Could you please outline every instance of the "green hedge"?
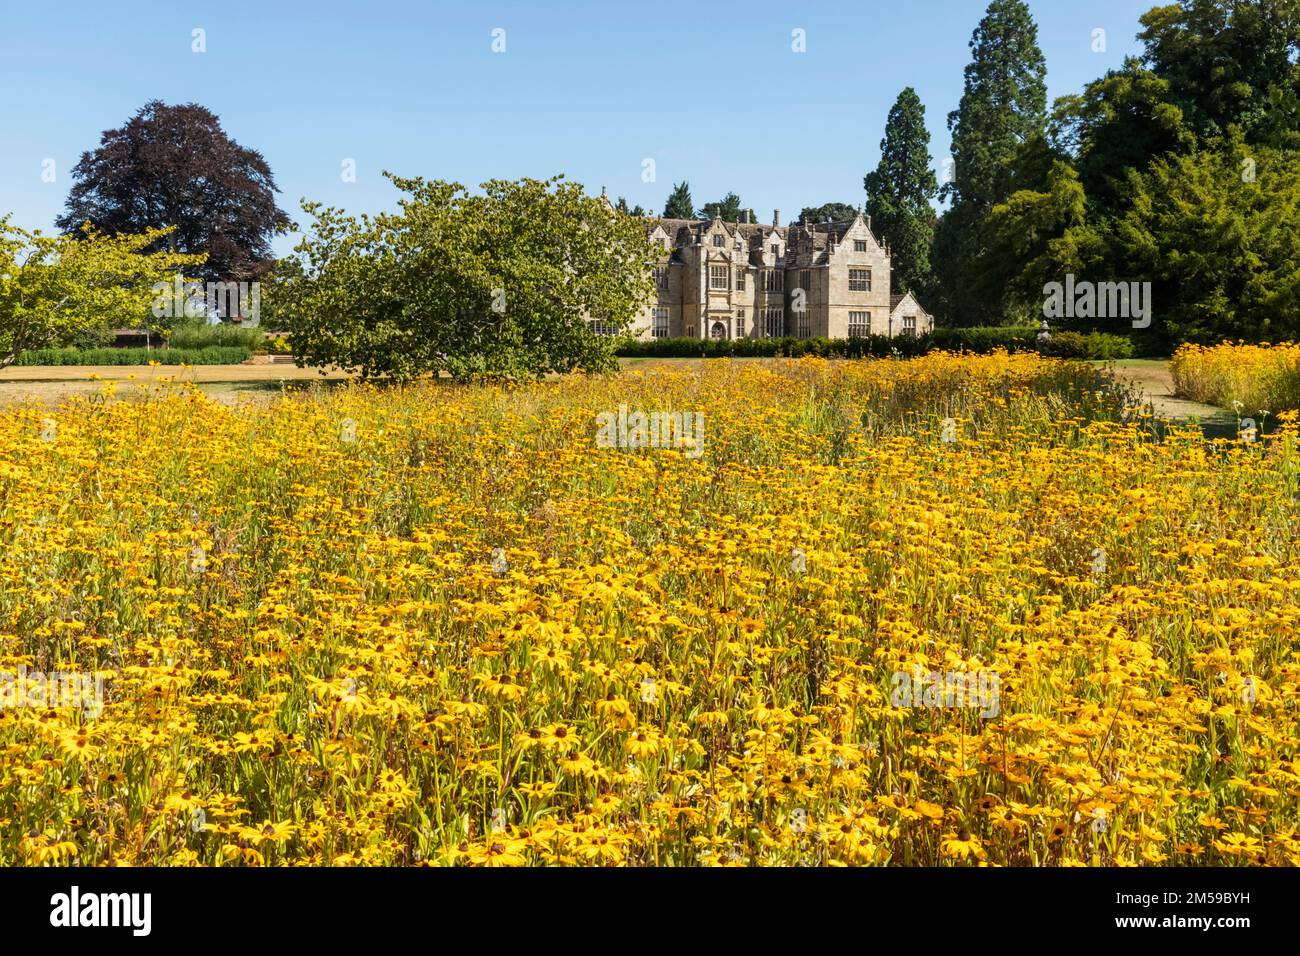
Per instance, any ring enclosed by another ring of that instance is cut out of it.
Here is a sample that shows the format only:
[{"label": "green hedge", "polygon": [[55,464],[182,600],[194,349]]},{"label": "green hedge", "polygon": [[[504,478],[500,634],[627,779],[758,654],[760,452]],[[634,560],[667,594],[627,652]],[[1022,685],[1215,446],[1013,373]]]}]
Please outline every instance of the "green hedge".
[{"label": "green hedge", "polygon": [[1061,357],[1096,359],[1128,358],[1141,351],[1128,337],[1101,333],[1054,332],[1048,344],[1040,350],[1037,341],[1038,329],[1033,327],[972,327],[968,328],[938,328],[921,337],[901,337],[873,336],[845,339],[807,338],[716,340],[677,338],[622,342],[615,348],[618,356],[633,358],[659,357],[666,358],[768,357],[781,356],[796,358],[806,355],[841,358],[882,357],[893,355],[912,357],[934,350],[986,353],[1001,348],[1010,351],[1038,351]]},{"label": "green hedge", "polygon": [[926,350],[923,339],[891,339],[881,336],[838,340],[820,338],[797,338],[725,340],[677,338],[622,342],[616,349],[618,355],[624,357],[772,357],[778,355],[792,357],[810,355],[851,358],[889,355],[894,348],[901,354],[920,354]]},{"label": "green hedge", "polygon": [[892,355],[912,357],[934,350],[987,352],[999,347],[1012,351],[1033,349],[1037,329],[997,328],[968,328],[964,329],[937,329],[933,333],[917,337],[876,335],[846,339],[798,338],[721,340],[686,338],[676,338],[623,342],[615,349],[618,355],[624,357],[772,357],[777,355],[796,358],[806,355],[841,358],[881,357]]},{"label": "green hedge", "polygon": [[247,347],[209,347],[201,349],[160,349],[148,350],[144,348],[48,349],[23,352],[14,363],[21,366],[137,366],[157,362],[163,365],[207,365],[238,364],[250,358],[251,352]]},{"label": "green hedge", "polygon": [[1093,332],[1085,335],[1077,332],[1065,331],[1052,333],[1051,339],[1041,348],[1042,354],[1065,358],[1078,358],[1094,360],[1111,360],[1132,358],[1135,352],[1134,344],[1129,338],[1110,334]]},{"label": "green hedge", "polygon": [[984,353],[1000,348],[1010,351],[1031,351],[1036,349],[1038,331],[1037,327],[981,327],[949,328],[941,327],[933,330],[928,337],[932,348],[947,351],[964,351]]},{"label": "green hedge", "polygon": [[187,349],[202,349],[212,347],[241,347],[257,352],[263,343],[264,333],[259,327],[245,327],[226,324],[210,325],[203,323],[186,322],[175,327],[167,337],[172,348]]}]

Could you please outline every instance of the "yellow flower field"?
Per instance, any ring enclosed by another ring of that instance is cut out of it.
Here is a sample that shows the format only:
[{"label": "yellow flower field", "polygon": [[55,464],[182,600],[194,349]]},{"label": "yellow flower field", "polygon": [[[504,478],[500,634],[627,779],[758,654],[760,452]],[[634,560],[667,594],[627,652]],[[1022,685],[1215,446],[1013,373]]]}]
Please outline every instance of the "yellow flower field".
[{"label": "yellow flower field", "polygon": [[1224,343],[1213,348],[1187,344],[1180,347],[1169,364],[1177,395],[1197,401],[1235,408],[1243,418],[1250,418],[1261,425],[1269,415],[1276,415],[1279,411],[1300,409],[1300,344],[1251,345]]},{"label": "yellow flower field", "polygon": [[[1259,442],[1207,442],[1198,431],[1159,428],[1092,367],[1027,356],[934,356],[907,362],[704,362],[516,387],[338,388],[230,408],[183,387],[0,411],[0,672],[98,674],[103,702],[40,706],[15,698],[0,713],[0,864],[1142,865],[1300,863],[1300,561],[1294,544],[1299,466],[1294,421]],[[704,413],[703,448],[598,448],[595,421],[620,409]],[[996,676],[994,707],[896,697],[898,680],[929,672]]]}]

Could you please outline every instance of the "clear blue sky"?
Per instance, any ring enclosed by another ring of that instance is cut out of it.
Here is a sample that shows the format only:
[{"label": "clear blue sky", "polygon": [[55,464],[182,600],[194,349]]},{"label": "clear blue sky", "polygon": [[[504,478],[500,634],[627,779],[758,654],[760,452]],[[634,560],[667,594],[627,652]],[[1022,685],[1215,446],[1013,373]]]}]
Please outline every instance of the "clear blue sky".
[{"label": "clear blue sky", "polygon": [[[396,195],[381,170],[477,184],[487,179],[564,174],[659,212],[674,181],[689,179],[697,206],[732,189],[767,222],[775,207],[787,222],[805,205],[862,201],[862,176],[877,163],[885,116],[901,87],[915,86],[926,107],[936,168],[948,154],[947,114],[959,101],[970,36],[985,7],[983,0],[852,0],[649,3],[624,0],[448,3],[437,0],[213,1],[69,0],[59,4],[0,0],[0,203],[20,226],[49,229],[63,205],[78,156],[150,99],[201,103],[217,113],[229,135],[264,154],[276,175],[282,207],[298,220],[303,196],[359,212],[392,208]],[[1048,65],[1049,97],[1072,92],[1137,51],[1138,17],[1157,0],[1030,0]],[[206,30],[206,53],[191,52],[194,28]],[[342,182],[341,162],[356,160],[357,182]],[[806,31],[806,53],[792,52],[794,29]],[[492,30],[505,30],[505,53],[492,52]],[[655,160],[656,182],[642,182],[643,159]],[[1106,52],[1093,52],[1093,30],[1106,30]],[[55,160],[55,182],[41,181],[45,159]]]}]

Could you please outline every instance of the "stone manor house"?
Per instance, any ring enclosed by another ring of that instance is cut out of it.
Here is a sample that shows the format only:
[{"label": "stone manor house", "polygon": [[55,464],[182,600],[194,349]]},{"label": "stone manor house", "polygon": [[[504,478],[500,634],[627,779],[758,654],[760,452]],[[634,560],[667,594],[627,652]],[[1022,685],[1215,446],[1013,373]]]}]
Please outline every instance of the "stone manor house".
[{"label": "stone manor house", "polygon": [[890,253],[873,234],[869,218],[860,214],[852,220],[782,226],[778,209],[771,225],[749,223],[745,213],[739,223],[653,218],[646,219],[650,239],[661,255],[655,267],[656,295],[632,324],[637,338],[691,337],[721,339],[795,337],[845,338],[870,334],[892,336],[926,334],[933,326],[933,319],[911,294],[890,295]]}]

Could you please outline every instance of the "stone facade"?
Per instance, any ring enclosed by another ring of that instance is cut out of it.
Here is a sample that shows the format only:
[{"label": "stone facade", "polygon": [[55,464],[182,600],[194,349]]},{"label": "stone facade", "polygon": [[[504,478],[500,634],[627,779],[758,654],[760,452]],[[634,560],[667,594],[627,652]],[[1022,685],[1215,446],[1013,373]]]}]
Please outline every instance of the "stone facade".
[{"label": "stone facade", "polygon": [[890,254],[872,232],[869,220],[861,215],[847,222],[804,223],[782,228],[777,210],[772,225],[648,218],[648,237],[661,254],[655,268],[657,294],[632,324],[637,338],[685,337],[726,339],[794,336],[840,338],[867,334],[888,335],[923,334],[933,328],[933,319],[912,296],[890,296]]}]

